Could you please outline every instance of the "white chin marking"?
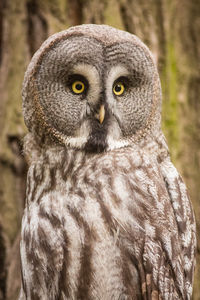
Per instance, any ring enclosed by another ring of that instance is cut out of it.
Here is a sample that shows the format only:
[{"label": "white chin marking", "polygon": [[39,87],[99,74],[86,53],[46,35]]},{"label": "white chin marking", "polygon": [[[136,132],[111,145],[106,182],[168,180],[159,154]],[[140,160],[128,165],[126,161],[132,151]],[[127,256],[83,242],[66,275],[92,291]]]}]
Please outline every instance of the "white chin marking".
[{"label": "white chin marking", "polygon": [[83,149],[89,137],[89,129],[87,132],[87,126],[83,126],[83,128],[81,127],[78,131],[74,137],[70,136],[68,137],[64,136],[62,140],[65,145],[66,146],[73,147],[71,148]]},{"label": "white chin marking", "polygon": [[88,121],[84,121],[81,125],[79,129],[77,129],[73,136],[66,136],[62,135],[62,140],[65,145],[66,146],[73,147],[71,148],[83,149],[85,145],[89,138],[90,130],[90,125]]},{"label": "white chin marking", "polygon": [[124,147],[124,146],[128,146],[130,144],[129,139],[123,138],[123,135],[120,127],[115,117],[112,117],[111,124],[109,125],[112,125],[108,128],[107,141],[107,145],[108,145],[107,149],[110,150],[111,150]]},{"label": "white chin marking", "polygon": [[68,137],[64,139],[64,142],[65,146],[69,146],[73,148],[82,149],[83,149],[87,141],[87,137]]},{"label": "white chin marking", "polygon": [[129,144],[131,143],[127,140],[116,140],[111,137],[108,137],[107,141],[108,145],[107,150],[112,150],[120,148],[127,146],[131,145]]}]

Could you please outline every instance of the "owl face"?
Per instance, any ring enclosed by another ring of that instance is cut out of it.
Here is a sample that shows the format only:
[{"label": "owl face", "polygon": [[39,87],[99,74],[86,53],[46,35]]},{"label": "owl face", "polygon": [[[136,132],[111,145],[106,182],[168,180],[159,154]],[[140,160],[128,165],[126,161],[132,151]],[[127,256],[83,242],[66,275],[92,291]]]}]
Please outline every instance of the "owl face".
[{"label": "owl face", "polygon": [[[24,110],[27,111],[28,104],[27,98],[34,98],[35,111],[32,116],[25,114],[25,120],[30,129],[30,119],[43,119],[39,126],[44,126],[44,130],[60,139],[65,144],[74,147],[97,152],[128,145],[131,139],[145,130],[149,125],[155,112],[156,101],[155,84],[158,80],[156,68],[147,48],[134,36],[107,26],[83,25],[78,27],[82,30],[68,30],[61,34],[62,38],[55,36],[48,46],[45,46],[42,53],[36,54],[36,58],[32,58],[35,66],[32,71],[27,71],[24,87]],[[98,28],[100,33],[98,36]]]}]

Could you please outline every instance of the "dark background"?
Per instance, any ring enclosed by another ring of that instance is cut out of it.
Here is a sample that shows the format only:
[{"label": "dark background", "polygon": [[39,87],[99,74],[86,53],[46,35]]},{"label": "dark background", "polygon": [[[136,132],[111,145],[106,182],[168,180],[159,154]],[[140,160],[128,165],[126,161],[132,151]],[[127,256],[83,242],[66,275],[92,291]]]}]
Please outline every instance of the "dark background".
[{"label": "dark background", "polygon": [[[26,132],[21,111],[21,86],[26,68],[32,56],[46,38],[50,35],[74,25],[85,23],[107,24],[128,31],[137,35],[149,46],[157,61],[163,89],[163,129],[167,138],[173,162],[181,173],[188,187],[196,214],[198,235],[200,235],[200,101],[200,0],[72,0],[0,0],[0,299],[17,299],[20,285],[20,270],[19,251],[20,227],[24,204],[26,172],[27,167],[22,154],[22,140]],[[193,299],[200,299],[200,243],[198,242],[198,255]]]}]

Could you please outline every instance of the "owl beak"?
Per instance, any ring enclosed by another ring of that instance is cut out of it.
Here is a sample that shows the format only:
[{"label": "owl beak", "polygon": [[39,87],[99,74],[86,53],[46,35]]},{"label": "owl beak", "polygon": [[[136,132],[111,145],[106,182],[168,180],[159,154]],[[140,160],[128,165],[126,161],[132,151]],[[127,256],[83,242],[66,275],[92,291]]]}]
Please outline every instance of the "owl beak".
[{"label": "owl beak", "polygon": [[99,114],[97,114],[97,119],[99,120],[100,124],[102,124],[104,120],[105,116],[105,109],[104,105],[101,105],[99,110]]}]

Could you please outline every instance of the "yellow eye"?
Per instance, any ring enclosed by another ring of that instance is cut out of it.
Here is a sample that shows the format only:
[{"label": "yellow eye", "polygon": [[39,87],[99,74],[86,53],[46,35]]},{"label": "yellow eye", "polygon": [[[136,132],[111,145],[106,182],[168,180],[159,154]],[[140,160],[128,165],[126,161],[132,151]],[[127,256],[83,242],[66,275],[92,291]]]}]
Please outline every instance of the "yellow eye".
[{"label": "yellow eye", "polygon": [[116,96],[119,96],[123,94],[125,89],[125,87],[123,83],[119,82],[117,83],[113,86],[113,91]]},{"label": "yellow eye", "polygon": [[72,90],[75,94],[79,94],[83,93],[83,92],[85,89],[85,84],[83,82],[79,81],[74,81],[72,84]]}]

